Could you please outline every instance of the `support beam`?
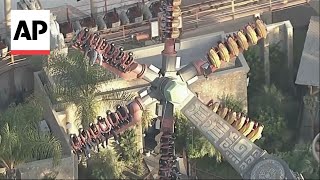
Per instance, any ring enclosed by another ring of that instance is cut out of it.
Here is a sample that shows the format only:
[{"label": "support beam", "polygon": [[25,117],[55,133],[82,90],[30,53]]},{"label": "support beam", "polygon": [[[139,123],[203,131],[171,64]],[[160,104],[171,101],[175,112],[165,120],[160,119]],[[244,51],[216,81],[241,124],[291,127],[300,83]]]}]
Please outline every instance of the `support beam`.
[{"label": "support beam", "polygon": [[8,34],[10,34],[11,20],[11,0],[4,0],[4,10],[6,30],[7,35]]},{"label": "support beam", "polygon": [[260,58],[261,60],[264,64],[265,82],[265,84],[268,86],[270,86],[270,67],[269,50],[269,42],[268,37],[267,35],[266,39],[261,39],[260,42]]},{"label": "support beam", "polygon": [[285,23],[285,48],[287,60],[287,64],[289,72],[289,77],[288,75],[289,81],[291,86],[294,87],[294,77],[295,75],[293,73],[293,25],[292,27],[291,23]]},{"label": "support beam", "polygon": [[97,8],[95,6],[95,0],[90,0],[90,4],[91,16],[93,18],[95,18],[97,14]]},{"label": "support beam", "polygon": [[175,50],[175,40],[173,39],[166,39],[165,42],[165,47],[163,51],[162,52],[162,66],[161,73],[166,74],[164,73],[176,72],[176,58],[177,52]]}]

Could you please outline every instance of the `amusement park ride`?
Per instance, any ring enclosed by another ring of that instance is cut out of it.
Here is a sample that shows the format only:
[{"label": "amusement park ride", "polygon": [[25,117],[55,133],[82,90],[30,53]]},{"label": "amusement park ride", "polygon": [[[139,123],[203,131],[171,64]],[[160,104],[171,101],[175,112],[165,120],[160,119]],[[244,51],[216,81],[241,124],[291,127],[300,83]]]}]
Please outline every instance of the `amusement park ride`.
[{"label": "amusement park ride", "polygon": [[253,143],[253,141],[260,138],[263,126],[247,121],[240,122],[240,119],[247,119],[233,111],[213,103],[206,105],[201,102],[194,93],[189,90],[188,86],[197,80],[199,76],[208,76],[220,67],[222,63],[233,60],[251,45],[256,45],[259,40],[267,36],[267,29],[262,20],[258,19],[253,24],[249,24],[243,29],[229,35],[226,39],[210,49],[205,60],[197,60],[178,70],[176,69],[177,55],[175,48],[175,39],[180,36],[179,21],[181,14],[180,5],[182,0],[163,0],[161,4],[161,14],[160,21],[162,29],[161,33],[165,43],[162,53],[162,69],[157,71],[150,65],[135,63],[132,52],[124,52],[123,47],[117,47],[112,43],[108,43],[106,39],[100,38],[98,33],[90,33],[88,29],[79,31],[74,41],[74,47],[83,50],[90,58],[90,62],[97,63],[126,80],[141,78],[149,82],[150,86],[141,91],[137,97],[125,107],[118,105],[115,112],[107,111],[106,118],[98,117],[98,124],[90,124],[89,130],[81,130],[79,140],[74,136],[73,145],[74,150],[81,153],[81,147],[75,145],[80,142],[85,143],[89,141],[101,143],[97,140],[107,139],[113,135],[117,141],[118,135],[141,120],[143,110],[152,103],[158,101],[156,110],[158,117],[161,121],[161,127],[159,173],[160,179],[172,179],[176,178],[173,167],[175,161],[174,138],[174,110],[178,108],[215,147],[240,175],[245,179],[303,179],[302,175],[292,171],[284,161],[268,153]]}]

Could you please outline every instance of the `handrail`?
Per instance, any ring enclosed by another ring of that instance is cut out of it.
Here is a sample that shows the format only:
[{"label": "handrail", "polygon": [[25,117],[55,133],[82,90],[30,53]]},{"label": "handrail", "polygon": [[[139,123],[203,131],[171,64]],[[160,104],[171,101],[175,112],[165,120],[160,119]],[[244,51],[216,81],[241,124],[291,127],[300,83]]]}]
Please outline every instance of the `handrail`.
[{"label": "handrail", "polygon": [[[240,7],[244,4],[248,4],[255,0],[249,0],[238,3],[234,3],[235,6],[241,8],[235,8],[233,13],[231,10],[232,8],[228,4],[227,7],[230,8],[230,11],[221,14],[221,9],[216,11],[211,9],[197,12],[191,15],[183,16],[183,18],[188,20],[183,22],[186,27],[182,31],[187,32],[194,29],[189,27],[195,25],[202,22],[206,22],[208,24],[213,25],[213,24],[230,20],[235,19],[241,15],[241,17],[248,16],[253,14],[260,13],[268,11],[276,11],[295,6],[303,4],[307,4],[308,0],[295,0],[289,1],[285,3],[281,0],[271,1],[259,4],[242,7]],[[157,18],[154,18],[150,21],[146,20],[139,23],[134,23],[120,26],[121,31],[110,33],[104,33],[104,30],[100,31],[103,36],[110,41],[118,42],[119,41],[123,41],[131,38],[130,35],[135,33],[139,33],[143,32],[150,31],[150,27],[146,25],[151,21],[157,20]],[[209,4],[213,5],[213,3],[218,1],[208,1],[203,4]],[[214,21],[218,19],[218,22],[209,22],[215,17]],[[186,14],[190,10],[185,10],[182,14]],[[191,5],[186,7],[193,7],[200,4],[199,3],[193,6]],[[223,1],[223,3],[227,2],[228,3],[232,1],[230,0],[226,1]],[[194,16],[196,19],[189,18]],[[201,25],[203,26],[198,27],[205,27],[205,25]],[[139,27],[135,27],[139,25]],[[131,32],[134,31],[134,33]]]}]

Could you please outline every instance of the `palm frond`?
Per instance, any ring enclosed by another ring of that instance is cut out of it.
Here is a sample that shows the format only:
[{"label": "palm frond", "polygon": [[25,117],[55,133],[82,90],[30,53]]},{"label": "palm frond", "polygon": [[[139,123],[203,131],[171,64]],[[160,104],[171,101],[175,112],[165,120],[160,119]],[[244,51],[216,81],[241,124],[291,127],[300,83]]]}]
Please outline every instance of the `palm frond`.
[{"label": "palm frond", "polygon": [[144,131],[148,129],[151,124],[151,122],[153,118],[152,114],[150,110],[151,109],[145,109],[142,114],[141,122],[143,130]]},{"label": "palm frond", "polygon": [[60,161],[62,154],[62,148],[60,143],[56,138],[49,134],[40,134],[39,132],[35,131],[29,131],[27,134],[27,143],[23,143],[23,146],[28,153],[31,157],[33,159],[38,159],[36,160],[42,159],[53,158],[53,165],[57,165]]},{"label": "palm frond", "polygon": [[127,104],[130,100],[134,99],[135,95],[136,94],[125,91],[116,91],[116,92],[105,95],[102,98],[102,100],[106,102],[109,107],[112,107],[118,104],[123,106]]}]

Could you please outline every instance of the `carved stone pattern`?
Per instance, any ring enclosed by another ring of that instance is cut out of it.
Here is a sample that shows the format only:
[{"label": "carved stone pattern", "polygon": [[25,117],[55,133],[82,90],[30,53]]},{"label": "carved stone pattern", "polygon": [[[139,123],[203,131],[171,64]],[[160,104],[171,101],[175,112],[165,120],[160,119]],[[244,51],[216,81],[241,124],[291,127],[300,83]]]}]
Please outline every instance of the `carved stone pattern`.
[{"label": "carved stone pattern", "polygon": [[271,159],[266,159],[256,164],[253,169],[251,173],[251,178],[249,179],[284,179],[285,177],[285,173],[284,168],[278,161]]},{"label": "carved stone pattern", "polygon": [[193,98],[181,111],[194,125],[198,127],[198,128],[214,145],[228,161],[238,172],[242,174],[246,171],[250,164],[257,161],[261,155],[263,151],[261,149],[251,142],[240,133],[211,110],[200,102],[197,98]]}]

